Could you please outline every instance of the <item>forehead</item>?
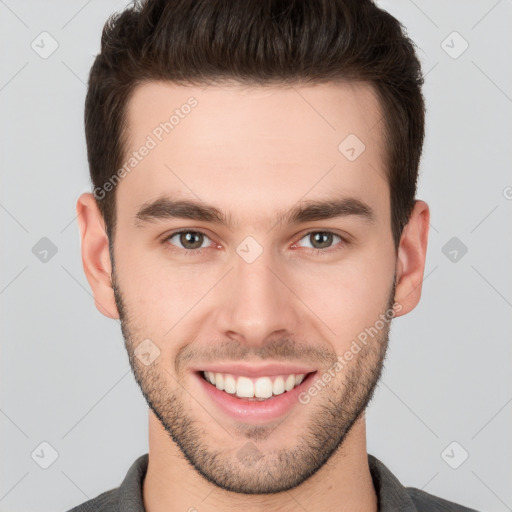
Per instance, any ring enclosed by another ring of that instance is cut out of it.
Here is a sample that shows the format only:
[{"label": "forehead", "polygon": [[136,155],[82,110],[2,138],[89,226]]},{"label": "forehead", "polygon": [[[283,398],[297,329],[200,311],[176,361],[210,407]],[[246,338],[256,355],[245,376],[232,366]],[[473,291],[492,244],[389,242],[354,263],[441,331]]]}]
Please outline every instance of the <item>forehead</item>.
[{"label": "forehead", "polygon": [[226,205],[255,222],[267,210],[272,210],[296,203],[300,199],[316,199],[334,194],[363,197],[377,209],[386,208],[388,201],[388,187],[384,165],[384,150],[380,106],[375,91],[369,84],[358,82],[320,84],[305,86],[247,86],[233,85],[187,86],[161,82],[149,82],[136,88],[127,104],[125,157],[126,171],[117,189],[118,207],[127,215],[133,215],[137,207],[167,193],[175,197],[203,200],[225,210]]}]

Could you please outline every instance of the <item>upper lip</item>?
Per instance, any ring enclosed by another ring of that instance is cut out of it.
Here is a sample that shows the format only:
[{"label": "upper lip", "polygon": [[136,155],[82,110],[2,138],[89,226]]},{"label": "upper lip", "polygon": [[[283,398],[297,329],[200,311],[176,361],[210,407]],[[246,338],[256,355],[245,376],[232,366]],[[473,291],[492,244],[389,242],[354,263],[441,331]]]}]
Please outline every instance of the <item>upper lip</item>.
[{"label": "upper lip", "polygon": [[235,362],[231,363],[223,362],[224,363],[208,364],[195,368],[194,371],[198,372],[205,371],[251,377],[255,378],[265,376],[274,376],[294,374],[308,374],[317,370],[309,366],[299,364],[279,363],[254,364]]}]

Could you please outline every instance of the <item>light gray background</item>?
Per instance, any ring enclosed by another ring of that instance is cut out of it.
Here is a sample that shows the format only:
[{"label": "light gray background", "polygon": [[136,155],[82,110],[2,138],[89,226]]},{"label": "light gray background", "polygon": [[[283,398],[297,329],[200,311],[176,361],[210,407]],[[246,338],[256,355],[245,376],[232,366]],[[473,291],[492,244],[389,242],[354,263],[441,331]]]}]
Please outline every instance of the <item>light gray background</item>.
[{"label": "light gray background", "polygon": [[[118,322],[104,318],[95,308],[81,265],[78,229],[74,209],[78,195],[89,188],[83,124],[83,109],[88,71],[99,48],[101,29],[108,15],[125,7],[126,1],[26,1],[0,0],[0,91],[1,155],[0,220],[2,228],[0,295],[2,318],[0,427],[2,445],[0,491],[0,511],[63,511],[119,484],[135,458],[147,451],[147,406],[131,374]],[[368,412],[368,451],[381,459],[403,483],[481,510],[500,512],[512,509],[511,377],[512,249],[511,237],[512,187],[511,159],[512,69],[512,2],[508,0],[450,1],[390,0],[378,2],[405,25],[417,45],[426,77],[427,131],[418,196],[431,206],[431,228],[422,301],[412,313],[393,322],[390,353],[383,378]],[[31,250],[42,237],[48,237],[59,251],[43,263]],[[454,263],[445,244],[456,236],[469,250]],[[32,41],[48,50],[51,44],[45,30],[58,42],[58,49],[46,59],[31,48]],[[52,462],[52,451],[47,442],[59,456],[46,470],[39,465]],[[469,458],[455,470],[463,456],[467,450]],[[466,40],[470,47],[456,58]]]}]

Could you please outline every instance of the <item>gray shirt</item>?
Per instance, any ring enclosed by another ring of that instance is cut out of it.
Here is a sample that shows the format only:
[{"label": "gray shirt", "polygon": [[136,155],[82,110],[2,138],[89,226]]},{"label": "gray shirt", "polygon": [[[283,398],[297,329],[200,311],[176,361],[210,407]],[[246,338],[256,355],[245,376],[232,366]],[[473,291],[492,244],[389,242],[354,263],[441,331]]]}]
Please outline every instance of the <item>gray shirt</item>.
[{"label": "gray shirt", "polygon": [[[473,509],[468,508],[432,495],[416,488],[404,487],[385,465],[372,455],[368,454],[369,467],[378,499],[378,512],[478,512]],[[134,461],[119,488],[109,490],[86,502],[68,511],[69,512],[145,512],[142,496],[142,485],[147,470],[149,455],[146,453]]]}]

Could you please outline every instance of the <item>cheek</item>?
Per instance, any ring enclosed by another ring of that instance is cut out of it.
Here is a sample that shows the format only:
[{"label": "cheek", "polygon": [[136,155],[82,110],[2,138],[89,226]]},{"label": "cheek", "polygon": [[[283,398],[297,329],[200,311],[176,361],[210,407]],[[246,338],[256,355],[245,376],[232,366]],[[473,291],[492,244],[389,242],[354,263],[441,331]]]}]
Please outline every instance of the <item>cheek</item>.
[{"label": "cheek", "polygon": [[132,276],[130,284],[123,289],[132,311],[139,321],[153,330],[166,332],[174,326],[193,307],[207,290],[206,285],[198,281],[183,278],[179,271],[174,270],[161,273],[144,271]]},{"label": "cheek", "polygon": [[325,331],[333,341],[337,351],[350,344],[351,340],[366,328],[372,326],[386,310],[392,289],[394,270],[394,262],[392,258],[378,260],[371,250],[367,254],[359,253],[337,265],[313,268],[302,276],[300,280],[296,280],[298,290],[301,290],[300,297],[310,308],[332,331]]},{"label": "cheek", "polygon": [[198,299],[203,287],[200,276],[170,263],[157,251],[152,252],[138,247],[134,244],[123,249],[120,243],[116,250],[116,273],[120,288],[127,312],[140,329],[148,332],[148,336],[153,335],[159,337],[173,327]]}]

